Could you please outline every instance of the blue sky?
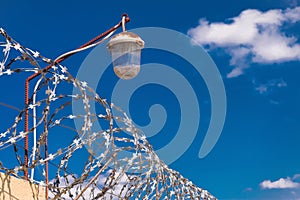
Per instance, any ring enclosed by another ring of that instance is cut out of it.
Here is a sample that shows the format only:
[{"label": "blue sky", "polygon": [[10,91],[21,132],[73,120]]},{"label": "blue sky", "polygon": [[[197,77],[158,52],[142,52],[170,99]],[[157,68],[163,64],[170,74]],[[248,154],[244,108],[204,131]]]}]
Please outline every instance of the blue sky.
[{"label": "blue sky", "polygon": [[[299,117],[300,109],[298,103],[300,99],[299,80],[300,42],[300,17],[299,0],[256,0],[244,2],[234,0],[224,1],[218,0],[204,1],[159,1],[155,0],[147,2],[135,1],[109,1],[105,2],[89,1],[84,2],[80,1],[64,2],[55,0],[50,2],[30,1],[6,1],[1,3],[0,12],[0,24],[8,33],[25,46],[38,50],[45,56],[53,58],[80,45],[118,22],[122,13],[128,13],[132,21],[127,25],[127,29],[145,27],[161,27],[171,29],[186,34],[195,39],[198,44],[203,45],[215,62],[222,77],[226,91],[227,101],[226,121],[219,141],[209,155],[202,159],[198,159],[198,152],[210,119],[210,105],[207,92],[202,81],[203,94],[200,98],[201,116],[200,129],[193,143],[180,159],[170,165],[199,186],[205,188],[220,199],[300,199],[300,162],[298,154],[300,153]],[[141,123],[147,124],[146,112],[143,106],[159,103],[165,106],[168,114],[167,127],[159,134],[148,139],[157,149],[165,145],[178,125],[179,112],[174,111],[171,105],[178,106],[173,94],[166,91],[160,98],[155,95],[165,88],[154,85],[150,93],[136,93],[134,104],[131,115]],[[176,67],[176,63],[189,64],[165,52],[152,52],[148,50],[143,53],[142,63],[155,61]],[[80,65],[87,54],[82,52],[64,63],[66,65]],[[110,94],[109,89],[96,89],[99,93]],[[12,100],[12,105],[18,105],[18,100]],[[72,68],[71,72],[76,76],[77,70]],[[2,96],[2,101],[9,98]],[[146,97],[147,101],[141,99]],[[116,81],[115,76],[112,81]]]}]

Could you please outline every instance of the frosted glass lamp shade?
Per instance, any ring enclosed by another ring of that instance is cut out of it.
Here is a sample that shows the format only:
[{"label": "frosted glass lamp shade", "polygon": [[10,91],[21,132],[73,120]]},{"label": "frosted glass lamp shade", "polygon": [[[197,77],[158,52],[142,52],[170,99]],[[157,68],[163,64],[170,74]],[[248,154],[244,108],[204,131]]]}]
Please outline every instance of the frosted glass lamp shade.
[{"label": "frosted glass lamp shade", "polygon": [[112,39],[108,42],[107,47],[110,52],[112,56],[114,71],[117,76],[122,79],[128,80],[134,78],[138,74],[140,70],[140,66],[141,50],[144,46],[144,41],[137,35],[131,32],[123,32],[118,34],[111,38]]}]

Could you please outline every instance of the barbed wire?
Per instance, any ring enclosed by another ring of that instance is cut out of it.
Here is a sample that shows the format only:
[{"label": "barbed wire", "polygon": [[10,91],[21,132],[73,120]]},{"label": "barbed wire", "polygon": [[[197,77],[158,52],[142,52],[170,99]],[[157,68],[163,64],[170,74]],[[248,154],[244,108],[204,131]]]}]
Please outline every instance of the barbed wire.
[{"label": "barbed wire", "polygon": [[[78,80],[71,75],[66,67],[43,56],[37,51],[24,47],[14,40],[1,28],[0,33],[3,37],[3,41],[0,41],[0,45],[3,55],[0,59],[0,80],[4,77],[17,80],[17,74],[33,75],[31,73],[40,73],[37,85],[33,90],[27,104],[22,109],[1,102],[1,106],[9,106],[18,112],[14,120],[5,131],[0,130],[0,152],[10,150],[14,152],[16,162],[1,160],[0,165],[0,170],[8,176],[13,176],[26,180],[32,184],[37,184],[45,187],[48,192],[46,196],[50,199],[171,199],[203,199],[212,200],[217,199],[207,191],[198,187],[184,177],[178,172],[171,169],[161,161],[147,140],[145,134],[136,128],[130,118],[118,107],[98,95],[93,89],[89,87],[87,82]],[[28,166],[23,162],[25,149],[22,142],[26,136],[32,138],[34,130],[37,134],[36,147],[29,150],[30,156]],[[71,106],[74,101],[84,108],[82,113],[73,116]],[[28,131],[24,131],[24,118],[27,109],[30,117],[37,123],[30,122]],[[36,169],[33,179],[29,179],[23,175],[25,171]],[[90,108],[92,103],[98,106],[96,113],[91,113]],[[81,129],[74,129],[74,122],[81,124]],[[96,130],[95,126],[96,122],[101,124],[102,130]],[[42,70],[48,65],[52,65],[49,70]],[[72,87],[76,88],[76,95],[72,91]],[[30,113],[33,109],[37,110],[35,114]],[[1,129],[8,124],[1,124]],[[49,178],[50,182],[44,181]]]}]

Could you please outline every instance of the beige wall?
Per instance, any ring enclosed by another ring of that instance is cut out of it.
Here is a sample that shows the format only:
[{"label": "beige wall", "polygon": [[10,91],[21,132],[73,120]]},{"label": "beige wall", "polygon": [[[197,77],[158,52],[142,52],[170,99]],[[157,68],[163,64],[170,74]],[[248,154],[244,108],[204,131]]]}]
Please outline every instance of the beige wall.
[{"label": "beige wall", "polygon": [[31,184],[27,181],[13,177],[14,176],[5,176],[5,174],[1,173],[0,174],[0,200],[45,200],[45,191],[43,187],[33,184]]}]

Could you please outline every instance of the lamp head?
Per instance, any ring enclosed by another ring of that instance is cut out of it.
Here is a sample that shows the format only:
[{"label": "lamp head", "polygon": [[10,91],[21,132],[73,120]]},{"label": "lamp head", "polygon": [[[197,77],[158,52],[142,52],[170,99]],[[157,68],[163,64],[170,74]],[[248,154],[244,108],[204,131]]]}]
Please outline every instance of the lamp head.
[{"label": "lamp head", "polygon": [[137,35],[131,32],[128,32],[124,31],[112,37],[110,41],[107,43],[107,47],[110,52],[112,56],[114,71],[117,76],[122,79],[128,80],[134,78],[138,74],[140,70],[140,66],[141,50],[144,46],[144,41]]}]

